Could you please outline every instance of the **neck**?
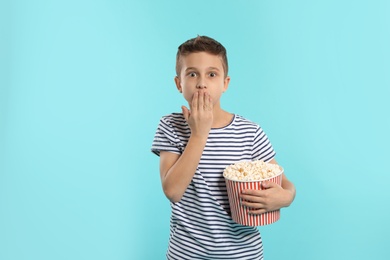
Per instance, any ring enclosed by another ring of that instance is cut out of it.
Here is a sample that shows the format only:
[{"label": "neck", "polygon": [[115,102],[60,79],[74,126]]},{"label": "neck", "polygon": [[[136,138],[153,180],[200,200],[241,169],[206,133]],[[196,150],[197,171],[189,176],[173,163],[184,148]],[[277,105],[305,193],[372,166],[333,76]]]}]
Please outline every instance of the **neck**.
[{"label": "neck", "polygon": [[213,119],[212,128],[220,128],[228,125],[231,121],[233,117],[233,114],[221,109],[220,107],[214,107],[213,114]]}]

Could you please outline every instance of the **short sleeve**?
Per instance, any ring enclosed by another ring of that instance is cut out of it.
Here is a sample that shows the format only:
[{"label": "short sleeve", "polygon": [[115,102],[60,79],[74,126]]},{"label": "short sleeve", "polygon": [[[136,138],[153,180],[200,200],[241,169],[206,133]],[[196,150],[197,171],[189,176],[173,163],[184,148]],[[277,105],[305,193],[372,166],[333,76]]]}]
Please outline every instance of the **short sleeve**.
[{"label": "short sleeve", "polygon": [[270,161],[274,158],[276,154],[271,143],[270,142],[267,136],[260,126],[258,126],[257,130],[256,130],[253,142],[252,158],[255,160],[262,160],[266,162]]},{"label": "short sleeve", "polygon": [[172,120],[168,116],[164,116],[166,117],[161,118],[160,122],[157,128],[152,144],[151,151],[155,154],[159,156],[161,151],[168,151],[174,153],[180,154],[184,151],[184,146],[176,133],[176,131],[172,123]]}]

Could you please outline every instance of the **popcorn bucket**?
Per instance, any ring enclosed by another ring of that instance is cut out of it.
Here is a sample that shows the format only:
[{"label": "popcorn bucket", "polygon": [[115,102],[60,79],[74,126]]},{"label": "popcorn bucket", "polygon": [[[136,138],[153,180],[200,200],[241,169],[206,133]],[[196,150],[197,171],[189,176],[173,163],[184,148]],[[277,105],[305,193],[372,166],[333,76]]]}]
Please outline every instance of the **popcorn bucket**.
[{"label": "popcorn bucket", "polygon": [[280,219],[280,210],[273,211],[260,214],[248,214],[248,208],[242,205],[240,195],[242,191],[246,189],[263,190],[262,183],[264,181],[271,181],[281,185],[282,179],[283,168],[281,167],[281,172],[277,175],[267,179],[263,179],[258,181],[246,181],[232,180],[225,177],[228,195],[232,218],[235,222],[242,225],[251,226],[261,226],[271,224],[275,222]]}]

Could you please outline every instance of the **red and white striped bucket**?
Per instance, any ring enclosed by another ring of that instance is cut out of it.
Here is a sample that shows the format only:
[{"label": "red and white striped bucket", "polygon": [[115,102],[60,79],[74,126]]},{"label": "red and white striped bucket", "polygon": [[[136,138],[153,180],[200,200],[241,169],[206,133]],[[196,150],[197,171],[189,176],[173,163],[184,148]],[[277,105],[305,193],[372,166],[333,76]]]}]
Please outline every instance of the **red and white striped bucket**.
[{"label": "red and white striped bucket", "polygon": [[282,181],[282,176],[283,170],[281,166],[281,172],[277,175],[268,179],[257,181],[240,181],[232,180],[225,178],[229,200],[231,210],[232,218],[236,223],[248,226],[261,226],[271,224],[275,222],[280,219],[280,210],[273,211],[260,214],[249,214],[247,208],[241,204],[241,200],[240,195],[243,189],[248,189],[263,190],[261,183],[264,181],[271,181],[281,185]]}]

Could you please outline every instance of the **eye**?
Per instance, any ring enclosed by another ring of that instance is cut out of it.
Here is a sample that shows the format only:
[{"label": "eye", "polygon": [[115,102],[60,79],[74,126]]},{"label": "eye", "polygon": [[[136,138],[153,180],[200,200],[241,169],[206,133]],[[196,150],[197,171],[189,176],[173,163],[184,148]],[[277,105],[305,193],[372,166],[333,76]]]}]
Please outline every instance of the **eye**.
[{"label": "eye", "polygon": [[191,72],[187,74],[189,75],[187,76],[192,77],[196,77],[197,76],[196,72]]},{"label": "eye", "polygon": [[216,77],[218,75],[216,73],[212,72],[208,74],[210,75],[208,76],[212,77]]}]

